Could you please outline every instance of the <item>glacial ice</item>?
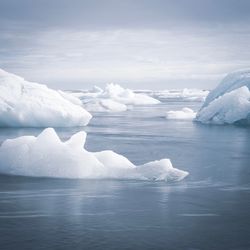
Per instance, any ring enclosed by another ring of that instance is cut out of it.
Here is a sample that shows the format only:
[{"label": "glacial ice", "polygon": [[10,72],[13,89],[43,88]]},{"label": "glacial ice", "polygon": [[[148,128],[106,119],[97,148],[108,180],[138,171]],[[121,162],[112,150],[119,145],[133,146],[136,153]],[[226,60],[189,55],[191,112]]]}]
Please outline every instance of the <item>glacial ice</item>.
[{"label": "glacial ice", "polygon": [[86,126],[91,118],[91,114],[81,107],[81,102],[75,97],[61,91],[57,91],[50,89],[45,85],[29,82],[18,76],[7,72],[1,69],[0,70],[0,127],[49,127],[47,126],[57,127]]},{"label": "glacial ice", "polygon": [[105,89],[102,90],[101,88],[95,86],[93,90],[87,91],[76,92],[72,94],[81,99],[84,107],[89,111],[93,111],[102,112],[106,111],[109,112],[119,112],[128,110],[128,105],[132,106],[141,105],[152,105],[161,103],[156,99],[145,94],[137,93],[129,89],[123,89],[120,85],[111,83],[106,85]]},{"label": "glacial ice", "polygon": [[95,179],[104,178],[127,179],[149,180],[176,181],[181,180],[187,176],[188,172],[173,168],[170,160],[166,159],[150,162],[140,166],[136,166],[125,157],[109,150],[94,153],[87,151],[84,147],[86,136],[86,132],[79,132],[75,134],[66,142],[62,142],[52,128],[47,128],[37,136],[24,136],[13,139],[9,139],[3,142],[0,148],[0,173],[5,174],[26,176],[41,177],[72,178],[86,178]]},{"label": "glacial ice", "polygon": [[232,73],[226,76],[222,81],[207,97],[202,107],[197,114],[196,120],[203,123],[222,124],[233,124],[235,123],[250,124],[250,70],[241,70]]},{"label": "glacial ice", "polygon": [[173,111],[168,111],[166,114],[166,119],[171,120],[193,120],[196,116],[196,112],[195,112],[191,109],[186,107],[181,110]]}]

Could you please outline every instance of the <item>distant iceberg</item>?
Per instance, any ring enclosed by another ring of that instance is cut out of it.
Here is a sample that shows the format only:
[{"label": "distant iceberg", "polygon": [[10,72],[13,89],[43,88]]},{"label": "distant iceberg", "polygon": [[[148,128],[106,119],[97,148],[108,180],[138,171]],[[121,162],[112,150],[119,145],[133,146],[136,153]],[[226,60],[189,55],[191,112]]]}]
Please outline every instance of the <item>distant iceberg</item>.
[{"label": "distant iceberg", "polygon": [[0,69],[0,127],[59,127],[82,126],[87,125],[92,116],[85,109],[81,107],[81,103],[79,99],[67,93],[50,89],[45,85],[29,82],[20,77]]},{"label": "distant iceberg", "polygon": [[120,112],[128,110],[128,106],[145,105],[152,105],[161,103],[156,99],[145,94],[140,93],[136,93],[130,89],[125,89],[120,86],[121,85],[110,83],[103,89],[95,86],[92,90],[88,91],[83,91],[73,92],[72,94],[77,97],[81,99],[85,108],[89,111],[104,112]]},{"label": "distant iceberg", "polygon": [[90,100],[84,104],[84,108],[88,110],[90,112],[122,112],[127,110],[128,109],[127,105],[117,102],[111,99],[100,99],[96,98],[92,100]]},{"label": "distant iceberg", "polygon": [[117,84],[113,84],[111,83],[106,86],[102,95],[104,97],[110,98],[120,103],[122,103],[128,105],[149,105],[158,104],[161,102],[160,101],[145,94],[138,94],[129,89],[125,89],[120,86]]},{"label": "distant iceberg", "polygon": [[220,124],[232,124],[237,123],[250,125],[250,71],[250,70],[241,70],[232,73],[225,77],[222,81],[207,97],[202,107],[197,114],[196,120],[203,123]]},{"label": "distant iceberg", "polygon": [[170,159],[163,159],[159,161],[154,161],[140,166],[136,166],[123,156],[109,150],[94,153],[86,150],[83,146],[87,137],[85,132],[79,132],[71,137],[68,141],[62,143],[53,128],[46,128],[41,134],[36,137],[32,136],[24,136],[4,141],[0,148],[0,173],[5,174],[26,176],[41,177],[70,178],[93,178],[97,179],[104,178],[127,179],[166,181],[180,181],[188,175],[188,172],[173,168]]},{"label": "distant iceberg", "polygon": [[191,109],[186,107],[181,110],[173,111],[168,111],[166,114],[166,119],[171,120],[193,120],[196,116],[196,112],[195,112]]},{"label": "distant iceberg", "polygon": [[153,91],[149,94],[152,96],[157,98],[158,99],[166,101],[175,101],[194,102],[204,102],[205,99],[209,92],[208,90],[192,89],[185,88],[183,89],[174,89],[157,91]]}]

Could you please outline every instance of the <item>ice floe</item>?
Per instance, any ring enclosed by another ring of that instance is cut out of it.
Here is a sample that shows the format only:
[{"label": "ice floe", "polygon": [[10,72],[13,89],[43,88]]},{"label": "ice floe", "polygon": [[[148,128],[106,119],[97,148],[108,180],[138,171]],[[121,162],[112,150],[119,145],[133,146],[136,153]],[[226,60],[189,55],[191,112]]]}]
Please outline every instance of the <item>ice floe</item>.
[{"label": "ice floe", "polygon": [[92,99],[94,100],[90,100],[84,104],[84,108],[91,112],[122,112],[127,110],[128,109],[127,105],[117,102],[111,99]]},{"label": "ice floe", "polygon": [[136,93],[130,89],[126,89],[117,84],[110,83],[103,89],[95,86],[92,90],[88,91],[83,91],[73,92],[72,94],[77,97],[80,98],[85,108],[90,111],[97,111],[117,112],[126,111],[128,108],[128,104],[129,106],[144,105],[152,105],[161,103],[156,99],[145,94],[140,93]]},{"label": "ice floe", "polygon": [[0,148],[0,173],[5,174],[39,177],[74,178],[104,178],[127,179],[149,180],[170,181],[177,181],[181,180],[187,176],[188,172],[173,168],[170,159],[163,159],[159,161],[150,162],[140,166],[136,166],[125,157],[109,150],[94,153],[87,151],[84,147],[86,136],[86,132],[79,132],[74,135],[66,142],[62,142],[55,132],[53,128],[47,128],[42,133],[37,136],[24,136],[13,139],[9,139],[3,142]]},{"label": "ice floe", "polygon": [[80,101],[75,97],[61,91],[57,91],[50,89],[45,85],[29,82],[18,76],[0,69],[0,127],[59,127],[82,126],[87,125],[91,118],[91,114],[87,112],[84,108],[80,106]]},{"label": "ice floe", "polygon": [[186,107],[181,110],[173,111],[168,111],[166,114],[166,119],[171,120],[193,120],[196,116],[196,112],[195,112],[191,109]]}]

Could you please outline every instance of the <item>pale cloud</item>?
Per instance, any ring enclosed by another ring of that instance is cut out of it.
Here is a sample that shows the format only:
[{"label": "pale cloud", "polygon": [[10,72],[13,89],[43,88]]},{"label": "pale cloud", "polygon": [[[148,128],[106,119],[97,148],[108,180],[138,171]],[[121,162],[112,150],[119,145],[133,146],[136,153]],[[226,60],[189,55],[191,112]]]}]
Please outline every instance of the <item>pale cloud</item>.
[{"label": "pale cloud", "polygon": [[[83,0],[75,2],[75,7],[69,5],[69,1],[54,1],[52,5],[48,0],[37,1],[35,6],[28,1],[24,0],[18,12],[7,12],[15,5],[20,5],[17,0],[2,0],[0,4],[5,3],[0,10],[0,59],[0,67],[23,76],[27,79],[48,84],[53,87],[68,88],[85,88],[97,83],[101,85],[111,81],[135,88],[141,88],[145,86],[154,88],[183,87],[188,86],[193,87],[212,88],[227,72],[250,66],[250,19],[247,13],[248,1],[241,1],[237,4],[233,1],[201,1],[189,0],[174,1],[168,0],[144,1],[115,1],[107,0],[105,5],[99,2]],[[60,9],[55,8],[60,3]],[[227,9],[223,7],[227,2]]]}]

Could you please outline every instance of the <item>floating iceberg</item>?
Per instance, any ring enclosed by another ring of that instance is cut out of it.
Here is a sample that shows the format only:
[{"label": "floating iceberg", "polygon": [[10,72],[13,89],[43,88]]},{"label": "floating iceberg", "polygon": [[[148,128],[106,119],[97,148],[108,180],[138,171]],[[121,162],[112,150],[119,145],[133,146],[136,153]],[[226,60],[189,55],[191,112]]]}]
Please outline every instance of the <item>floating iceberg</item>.
[{"label": "floating iceberg", "polygon": [[89,111],[94,111],[101,112],[105,111],[110,112],[118,112],[125,111],[128,109],[127,105],[133,106],[138,105],[152,105],[161,103],[156,99],[145,94],[137,93],[129,89],[125,89],[117,84],[110,83],[106,85],[105,89],[103,90],[100,88],[95,86],[93,90],[87,91],[79,91],[72,94],[81,99],[84,107]]},{"label": "floating iceberg", "polygon": [[138,94],[129,89],[125,89],[118,85],[119,84],[114,84],[112,83],[107,85],[102,95],[104,97],[110,98],[118,102],[128,105],[149,105],[158,104],[161,102],[160,101],[145,94]]},{"label": "floating iceberg", "polygon": [[91,112],[122,112],[127,110],[128,109],[127,105],[117,102],[111,99],[94,99],[89,101],[84,104],[84,108]]},{"label": "floating iceberg", "polygon": [[250,70],[240,70],[232,73],[225,77],[222,81],[207,97],[204,104],[197,114],[196,120],[203,123],[222,124],[234,124],[232,123],[250,124]]},{"label": "floating iceberg", "polygon": [[221,96],[234,90],[244,86],[248,87],[249,90],[250,88],[250,69],[246,69],[248,70],[239,70],[231,73],[227,75],[215,89],[210,92],[205,101],[203,105],[203,107],[208,106],[209,102],[210,103],[217,98]]},{"label": "floating iceberg", "polygon": [[196,112],[195,112],[191,109],[186,107],[181,110],[173,111],[168,111],[166,114],[166,119],[171,120],[193,120],[196,116]]},{"label": "floating iceberg", "polygon": [[74,135],[66,142],[62,142],[52,128],[46,128],[41,134],[36,137],[32,136],[24,136],[4,141],[0,148],[0,173],[5,174],[39,177],[74,178],[105,178],[128,179],[151,180],[178,181],[188,176],[188,172],[176,169],[172,165],[169,159],[165,159],[148,163],[141,166],[136,166],[123,156],[112,151],[88,152],[83,146],[86,139],[86,132],[80,132]]},{"label": "floating iceberg", "polygon": [[20,77],[9,73],[0,69],[0,127],[46,127],[50,126],[55,127],[86,126],[91,118],[91,116],[85,109],[80,106],[81,102],[75,97],[67,93],[50,89],[45,85],[26,81]]}]

